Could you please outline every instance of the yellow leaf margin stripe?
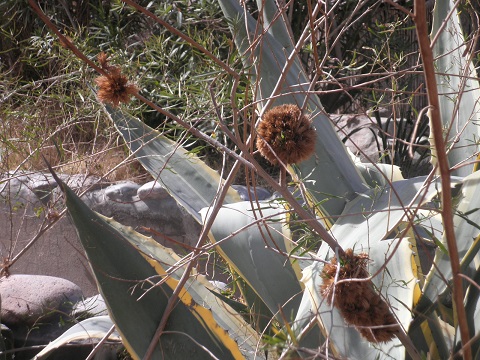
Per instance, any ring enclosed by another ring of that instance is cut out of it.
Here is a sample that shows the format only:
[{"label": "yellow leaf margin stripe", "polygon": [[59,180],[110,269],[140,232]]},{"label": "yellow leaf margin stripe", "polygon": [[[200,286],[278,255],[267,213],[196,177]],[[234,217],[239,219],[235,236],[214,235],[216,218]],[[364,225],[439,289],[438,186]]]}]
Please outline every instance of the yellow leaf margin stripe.
[{"label": "yellow leaf margin stripe", "polygon": [[[215,320],[211,311],[197,304],[185,288],[182,288],[179,294],[179,300],[189,308],[192,313],[200,322],[204,326],[206,325],[210,333],[215,336],[216,340],[225,346],[231,353],[235,359],[245,359],[240,350],[237,343],[231,338],[226,330],[219,326]],[[165,269],[161,266],[159,262],[149,257],[141,251],[138,251],[155,270],[160,276],[164,277],[164,284],[166,284],[174,291],[178,283],[179,282],[166,273]]]}]

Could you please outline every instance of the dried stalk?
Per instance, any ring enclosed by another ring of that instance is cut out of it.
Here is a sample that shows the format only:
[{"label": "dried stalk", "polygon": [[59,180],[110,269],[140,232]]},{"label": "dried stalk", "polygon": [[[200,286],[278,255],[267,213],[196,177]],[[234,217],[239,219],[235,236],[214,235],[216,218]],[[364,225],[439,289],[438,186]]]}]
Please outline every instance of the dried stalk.
[{"label": "dried stalk", "polygon": [[429,112],[431,124],[431,130],[437,155],[437,159],[442,185],[441,199],[442,203],[442,209],[441,213],[445,236],[448,249],[453,278],[453,297],[455,305],[463,348],[463,358],[467,360],[472,360],[471,348],[469,341],[470,338],[464,302],[463,283],[457,246],[454,229],[450,171],[446,150],[445,141],[443,137],[443,128],[436,80],[435,76],[434,59],[429,39],[426,18],[426,9],[424,0],[415,0],[414,5],[414,14],[413,19],[416,25],[416,30],[420,53],[422,59],[428,100],[430,108]]}]

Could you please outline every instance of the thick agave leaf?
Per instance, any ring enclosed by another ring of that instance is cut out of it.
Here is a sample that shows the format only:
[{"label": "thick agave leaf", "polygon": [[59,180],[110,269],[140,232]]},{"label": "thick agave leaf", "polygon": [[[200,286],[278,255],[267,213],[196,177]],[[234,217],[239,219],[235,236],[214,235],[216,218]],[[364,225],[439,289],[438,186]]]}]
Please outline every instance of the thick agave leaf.
[{"label": "thick agave leaf", "polygon": [[[34,360],[40,360],[47,359],[53,351],[72,342],[84,341],[90,341],[94,344],[107,335],[114,324],[109,316],[99,316],[84,320],[73,326],[55,340],[51,342],[39,353],[34,358]],[[108,340],[121,342],[120,335],[115,331],[108,336]]]},{"label": "thick agave leaf", "polygon": [[389,182],[399,181],[404,179],[402,175],[399,167],[395,165],[383,164],[361,163],[354,163],[367,183],[372,188],[380,186],[380,187],[385,186]]},{"label": "thick agave leaf", "polygon": [[[238,308],[232,309],[231,305],[225,302],[219,297],[215,295],[214,290],[204,276],[197,274],[192,274],[192,278],[188,280],[181,294],[183,303],[191,305],[195,311],[199,311],[203,321],[208,326],[216,326],[213,321],[222,328],[217,330],[222,333],[221,329],[227,329],[229,337],[238,343],[241,347],[241,349],[247,359],[252,357],[260,340],[258,335],[243,319],[238,313]],[[131,229],[109,219],[109,223],[116,229],[122,233],[129,242],[143,254],[148,254],[147,261],[154,267],[158,274],[165,274],[167,269],[171,270],[166,280],[167,285],[172,289],[176,287],[178,281],[183,274],[184,268],[178,265],[181,261],[177,254],[172,250],[161,245],[151,239],[141,235]],[[195,303],[209,310],[207,311],[198,307],[195,308]],[[263,359],[257,353],[255,359]]]},{"label": "thick agave leaf", "polygon": [[[134,358],[142,358],[151,341],[164,312],[165,307],[177,284],[182,271],[181,267],[170,275],[167,270],[179,260],[169,249],[127,227],[93,212],[64,184],[57,180],[65,193],[67,206],[91,265],[100,291],[107,305],[110,315],[128,350]],[[179,295],[179,301],[170,315],[165,330],[152,358],[176,359],[189,357],[211,359],[211,354],[222,359],[254,358],[258,337],[251,327],[235,314],[234,310],[210,293],[198,279],[191,278]]]},{"label": "thick agave leaf", "polygon": [[[475,241],[480,235],[480,172],[475,172],[464,179],[461,189],[461,193],[455,213],[454,218],[455,234],[457,242],[457,246],[463,272],[468,276],[472,276],[480,265],[479,242]],[[428,275],[426,283],[423,292],[431,301],[435,302],[438,296],[446,290],[447,285],[444,281],[452,278],[452,271],[450,263],[450,255],[446,252],[447,246],[445,237],[442,241],[443,246],[437,249],[434,261],[435,265],[432,270]],[[468,255],[468,261],[464,261],[464,257]]]},{"label": "thick agave leaf", "polygon": [[[319,99],[313,94],[308,94],[308,79],[305,74],[298,56],[293,54],[293,62],[286,76],[280,92],[281,96],[274,101],[274,105],[289,103],[296,104],[301,107],[306,104],[308,111],[312,114],[313,122],[318,134],[317,138],[315,155],[294,167],[300,179],[304,180],[306,186],[315,203],[321,204],[327,213],[333,216],[341,213],[347,201],[367,189],[364,181],[352,162],[343,144],[339,139],[330,121],[324,113]],[[221,6],[225,16],[229,22],[234,36],[236,45],[244,57],[246,66],[254,65],[256,69],[256,75],[252,77],[252,83],[259,84],[258,93],[258,99],[262,105],[272,94],[277,82],[281,77],[282,69],[288,63],[283,42],[286,38],[285,30],[280,30],[279,36],[283,43],[278,42],[269,32],[263,33],[262,24],[258,25],[250,15],[245,13],[238,0],[218,0]],[[273,1],[266,1],[265,6],[267,25],[274,18]],[[279,29],[285,27],[278,24]],[[256,45],[250,46],[257,40]]]},{"label": "thick agave leaf", "polygon": [[401,222],[408,221],[407,214],[407,209],[414,209],[415,205],[420,205],[430,200],[437,194],[440,187],[439,181],[435,180],[428,185],[426,177],[418,177],[410,179],[394,182],[392,186],[393,190],[388,186],[375,188],[364,194],[359,195],[355,200],[351,201],[338,221],[331,231],[333,236],[340,241],[343,247],[346,247],[345,243],[346,239],[351,239],[353,235],[358,241],[363,242],[363,239],[369,239],[373,241],[380,241],[385,239],[390,232],[397,228]]},{"label": "thick agave leaf", "polygon": [[[164,186],[175,199],[199,222],[201,221],[199,211],[203,208],[211,205],[216,196],[222,182],[220,175],[196,156],[188,152],[177,143],[167,138],[157,131],[151,128],[132,116],[118,108],[114,108],[106,104],[105,108],[127,145],[147,171]],[[241,201],[240,197],[234,189],[230,188],[224,201],[226,203],[231,203]]]},{"label": "thick agave leaf", "polygon": [[[458,251],[462,269],[462,273],[473,279],[477,276],[480,268],[480,178],[480,172],[475,172],[464,179],[459,197],[456,201],[458,202],[455,212],[454,219],[454,225]],[[431,305],[428,310],[431,311],[437,307],[437,299],[445,295],[449,298],[447,282],[451,281],[452,277],[452,270],[450,260],[450,256],[447,251],[446,239],[442,238],[442,246],[438,247],[435,254],[434,265],[428,275],[424,286],[423,293]],[[469,286],[467,297],[469,299],[468,308],[469,313],[467,316],[471,323],[472,334],[477,334],[480,328],[478,319],[473,315],[479,312],[479,308],[478,299],[474,301],[477,290],[473,289],[471,283],[465,283],[465,286]],[[453,338],[446,344],[453,344]]]},{"label": "thick agave leaf", "polygon": [[[435,182],[425,187],[425,177],[394,182],[392,186],[394,191],[389,187],[374,189],[352,201],[345,209],[343,214],[331,230],[332,235],[339,240],[344,249],[351,248],[358,252],[367,252],[372,262],[369,270],[372,275],[384,265],[388,257],[387,266],[372,280],[392,306],[394,313],[406,330],[411,320],[411,308],[420,295],[416,287],[416,263],[413,258],[410,241],[415,241],[408,237],[388,239],[388,235],[400,229],[406,220],[406,207],[411,209],[436,195],[439,187]],[[299,333],[312,316],[317,316],[325,337],[329,337],[334,354],[352,359],[387,358],[404,358],[405,350],[397,338],[388,343],[373,346],[361,338],[357,331],[347,326],[337,310],[330,307],[319,297],[320,273],[324,266],[319,261],[304,271],[305,292],[297,318],[298,322],[296,328]],[[317,254],[320,259],[328,259],[334,255],[327,246],[322,246]]]},{"label": "thick agave leaf", "polygon": [[[291,238],[286,222],[285,209],[280,205],[270,202],[261,202],[253,207],[251,202],[241,202],[222,207],[219,212],[211,229],[212,242],[219,244],[216,248],[235,270],[259,296],[273,314],[277,314],[281,307],[284,318],[278,314],[276,318],[289,321],[295,317],[301,298],[302,288],[299,281],[300,270],[297,262],[292,263],[286,255],[290,253],[291,247],[289,242]],[[204,221],[208,221],[208,209],[203,209],[201,213]]]},{"label": "thick agave leaf", "polygon": [[[469,287],[468,292],[466,296],[466,302],[465,306],[467,314],[467,319],[472,337],[473,338],[472,349],[473,359],[480,359],[480,339],[478,336],[480,333],[480,289],[472,283]],[[472,279],[475,284],[480,284],[480,266],[476,272]],[[477,335],[477,338],[473,336]]]},{"label": "thick agave leaf", "polygon": [[357,169],[365,180],[368,185],[372,188],[381,187],[388,185],[388,183],[397,181],[404,180],[400,167],[395,165],[378,163],[379,164],[369,163],[362,163],[360,158],[353,154],[353,152],[347,147],[347,153],[348,153]]},{"label": "thick agave leaf", "polygon": [[[370,255],[372,262],[368,270],[373,274],[380,270],[380,274],[372,279],[374,283],[388,301],[395,315],[404,328],[408,328],[411,318],[410,308],[405,308],[405,304],[411,304],[413,300],[415,281],[415,277],[412,270],[412,253],[409,246],[409,238],[382,241],[369,246],[368,241],[352,241],[349,246],[357,245]],[[362,339],[359,332],[348,326],[336,308],[329,306],[319,294],[319,290],[322,280],[319,274],[323,266],[319,261],[304,270],[304,279],[306,286],[305,293],[310,296],[310,300],[315,306],[318,319],[324,332],[324,336],[329,338],[334,355],[351,359],[401,359],[405,357],[405,350],[397,338],[387,343],[373,345]],[[385,269],[383,266],[385,259],[394,254]]]},{"label": "thick agave leaf", "polygon": [[291,35],[287,27],[287,24],[285,18],[286,15],[284,11],[281,14],[274,0],[257,0],[256,2],[259,10],[260,8],[263,15],[263,26],[273,38],[281,44],[287,53],[291,52],[294,48]]},{"label": "thick agave leaf", "polygon": [[[479,151],[478,140],[480,136],[480,129],[477,123],[480,117],[480,91],[475,69],[472,63],[465,54],[466,48],[457,11],[454,11],[453,15],[447,20],[446,25],[440,34],[433,47],[437,72],[437,83],[440,100],[440,107],[442,120],[446,128],[451,127],[448,137],[448,145],[454,145],[448,156],[451,167],[471,157]],[[432,28],[432,37],[436,36],[437,32],[444,26],[444,21],[454,7],[454,0],[436,1],[435,5]],[[471,173],[474,164],[461,167],[453,173],[459,176],[466,176]]]}]

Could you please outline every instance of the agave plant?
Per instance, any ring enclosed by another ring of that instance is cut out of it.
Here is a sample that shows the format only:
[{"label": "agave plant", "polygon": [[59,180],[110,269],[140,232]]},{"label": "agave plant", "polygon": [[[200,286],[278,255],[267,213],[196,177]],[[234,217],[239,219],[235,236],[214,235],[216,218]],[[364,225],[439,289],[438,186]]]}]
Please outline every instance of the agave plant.
[{"label": "agave plant", "polygon": [[[235,166],[248,164],[281,194],[279,198],[260,202],[253,196],[243,203],[231,186],[232,176],[224,180],[197,157],[184,150],[181,146],[122,110],[106,104],[105,109],[131,150],[144,166],[194,218],[205,226],[195,251],[181,258],[168,249],[124,226],[93,212],[60,180],[70,214],[76,226],[112,319],[128,350],[134,358],[177,359],[193,355],[197,358],[264,358],[262,335],[268,333],[270,340],[282,340],[279,356],[363,359],[448,358],[457,354],[471,359],[480,357],[480,225],[480,173],[472,172],[473,164],[461,166],[478,153],[476,120],[480,95],[471,64],[461,56],[463,43],[455,10],[451,2],[437,2],[432,36],[438,59],[435,63],[439,74],[442,120],[451,133],[448,138],[449,159],[459,177],[452,177],[446,186],[444,173],[402,180],[393,166],[378,164],[356,164],[336,134],[316,95],[309,91],[309,82],[298,56],[298,51],[311,32],[308,26],[297,43],[292,42],[284,15],[273,0],[258,0],[258,20],[254,19],[237,0],[219,0],[246,68],[250,70],[259,119],[271,107],[283,104],[295,104],[308,114],[316,130],[315,154],[301,163],[283,164],[302,196],[293,195],[289,189],[268,176],[247,149],[254,136],[238,147],[243,151]],[[207,248],[214,248],[241,278],[245,307],[218,294],[191,266],[195,258]],[[321,244],[317,252],[305,250],[291,235],[292,218],[298,218],[315,232]],[[237,309],[261,315],[266,321],[241,316]],[[444,195],[452,191],[452,209],[444,209]],[[447,152],[440,142],[433,140],[438,154]],[[444,213],[453,213],[453,225],[448,227]],[[318,4],[312,11],[312,20],[320,9]],[[452,248],[452,230],[456,248]]]}]

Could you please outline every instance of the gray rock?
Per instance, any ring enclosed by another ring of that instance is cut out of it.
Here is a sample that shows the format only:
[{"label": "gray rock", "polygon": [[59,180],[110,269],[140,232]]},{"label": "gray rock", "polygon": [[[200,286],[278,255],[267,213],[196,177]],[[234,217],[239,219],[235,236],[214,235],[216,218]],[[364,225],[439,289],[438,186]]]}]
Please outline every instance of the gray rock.
[{"label": "gray rock", "polygon": [[2,322],[13,329],[19,326],[33,326],[40,320],[43,322],[53,317],[58,316],[58,312],[69,313],[73,305],[82,299],[82,291],[78,286],[67,280],[50,276],[32,275],[12,275],[8,277],[0,279],[0,293],[2,298],[1,317]]},{"label": "gray rock", "polygon": [[105,189],[105,195],[109,200],[117,202],[125,202],[132,201],[133,197],[137,194],[137,190],[141,186],[133,182],[127,181],[128,182],[123,182],[113,185],[112,185]]},{"label": "gray rock", "polygon": [[379,150],[377,146],[377,141],[381,141],[377,135],[378,131],[378,125],[369,116],[352,114],[342,115],[336,115],[332,114],[330,116],[335,124],[338,135],[343,140],[345,144],[355,155],[359,157],[362,162],[377,162],[379,158]]},{"label": "gray rock", "polygon": [[38,198],[35,194],[28,186],[28,178],[23,175],[15,176],[11,174],[6,174],[0,178],[0,203],[6,204],[10,204],[15,205],[15,208],[24,208],[27,204],[39,202]]},{"label": "gray rock", "polygon": [[[91,188],[81,198],[90,208],[123,224],[130,226],[148,236],[152,236],[161,243],[174,248],[173,242],[165,239],[173,239],[177,242],[192,245],[196,243],[201,226],[172,198],[152,182],[141,186],[132,182],[122,182],[106,187],[105,183],[94,184],[101,179],[81,175],[73,176],[58,174],[60,178],[76,191]],[[21,173],[15,177],[11,174],[0,175],[0,229],[6,229],[0,237],[0,257],[13,258],[36,235],[44,221],[49,221],[45,217],[53,203],[58,203],[57,208],[61,210],[63,201],[61,192],[50,174],[31,174]],[[79,285],[87,297],[99,293],[75,229],[68,217],[63,217],[47,233],[37,240],[25,254],[20,257],[10,269],[11,273],[23,273],[55,276],[60,273],[62,277]]]},{"label": "gray rock", "polygon": [[161,200],[165,199],[170,198],[170,196],[166,189],[157,181],[153,181],[145,184],[140,187],[137,192],[139,199],[144,200]]},{"label": "gray rock", "polygon": [[[21,172],[16,174],[8,173],[0,177],[0,201],[6,202],[12,199],[23,208],[29,205],[35,206],[41,204],[46,204],[52,200],[52,191],[58,186],[50,173],[33,173]],[[84,175],[72,175],[58,174],[61,180],[74,189],[87,189],[85,188],[97,189],[105,186],[98,177],[88,177]]]},{"label": "gray rock", "polygon": [[75,318],[86,318],[96,316],[104,315],[108,315],[107,307],[103,298],[100,294],[93,296],[82,300],[75,305],[72,311],[72,316]]},{"label": "gray rock", "polygon": [[14,348],[20,350],[15,354],[15,359],[29,359],[38,351],[24,351],[20,349],[33,345],[46,344],[55,339],[68,329],[74,322],[68,315],[71,311],[74,304],[82,299],[82,291],[78,286],[69,281],[56,277],[33,275],[12,275],[0,280],[0,292],[2,299],[1,318],[3,323],[12,330],[14,339]]},{"label": "gray rock", "polygon": [[[161,243],[169,247],[174,247],[175,243],[184,243],[191,246],[195,244],[201,229],[200,225],[196,222],[194,218],[189,214],[170,196],[162,198],[145,196],[143,200],[138,196],[139,185],[130,183],[122,183],[106,189],[97,190],[86,193],[82,199],[92,209],[119,222],[147,235],[152,236]],[[144,195],[147,188],[150,190],[152,185],[147,185],[140,193]],[[176,241],[173,243],[168,241],[171,237]]]}]

